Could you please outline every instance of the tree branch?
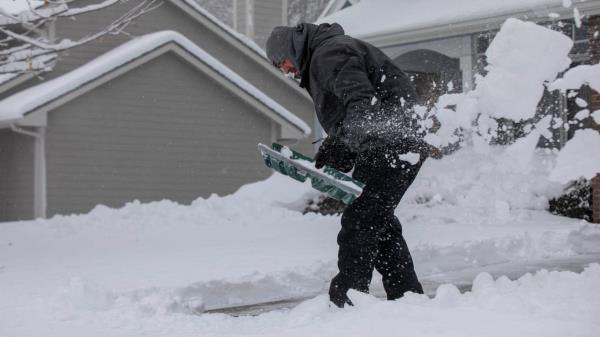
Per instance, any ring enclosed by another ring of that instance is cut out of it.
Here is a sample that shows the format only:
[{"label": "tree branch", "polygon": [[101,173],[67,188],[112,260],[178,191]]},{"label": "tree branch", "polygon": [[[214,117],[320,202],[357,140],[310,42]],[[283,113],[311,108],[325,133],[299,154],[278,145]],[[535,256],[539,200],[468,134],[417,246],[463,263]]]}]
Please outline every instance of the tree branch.
[{"label": "tree branch", "polygon": [[115,4],[122,0],[105,0],[101,2],[83,7],[77,8],[71,8],[66,4],[73,1],[60,0],[58,1],[47,1],[51,4],[55,4],[55,6],[46,7],[38,9],[31,6],[30,0],[27,0],[30,9],[29,11],[25,11],[16,15],[12,15],[0,9],[0,26],[19,24],[25,24],[54,17],[67,17],[74,16],[90,12],[101,10]]},{"label": "tree branch", "polygon": [[[89,43],[108,34],[121,34],[130,23],[137,18],[157,8],[162,5],[162,0],[144,0],[99,31],[74,41],[69,39],[63,39],[56,43],[31,35],[37,28],[43,25],[49,20],[59,17],[71,16],[103,9],[116,3],[120,0],[106,0],[94,5],[73,9],[68,9],[67,0],[55,0],[60,10],[55,10],[48,12],[53,14],[49,17],[41,17],[37,11],[30,11],[28,16],[19,16],[19,19],[36,17],[35,26],[30,23],[34,21],[20,22],[29,29],[24,32],[19,32],[10,27],[4,27],[0,23],[0,34],[6,35],[4,39],[0,40],[0,45],[13,46],[5,50],[0,50],[0,73],[48,70],[48,57],[55,58],[57,52],[63,51]],[[8,18],[13,19],[15,18],[5,13],[0,13],[0,20]]]},{"label": "tree branch", "polygon": [[67,11],[60,14],[59,16],[64,16],[62,17],[78,15],[84,13],[100,10],[113,5],[117,3],[117,2],[121,0],[106,0],[101,3],[91,5],[79,8],[75,8],[67,10]]}]

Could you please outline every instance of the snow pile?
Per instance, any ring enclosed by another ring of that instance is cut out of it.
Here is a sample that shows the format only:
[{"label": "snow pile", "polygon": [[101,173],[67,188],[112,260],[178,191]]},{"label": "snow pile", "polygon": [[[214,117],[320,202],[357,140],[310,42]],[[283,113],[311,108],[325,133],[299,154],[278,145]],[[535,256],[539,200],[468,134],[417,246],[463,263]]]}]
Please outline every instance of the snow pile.
[{"label": "snow pile", "polygon": [[578,89],[585,84],[589,85],[593,89],[600,92],[600,64],[595,64],[593,65],[581,65],[567,71],[562,78],[558,79],[548,86],[549,90],[560,90],[564,92],[569,89]]},{"label": "snow pile", "polygon": [[598,251],[598,243],[600,243],[600,226],[596,224],[586,224],[577,230],[570,233],[568,238],[572,245],[575,251],[579,254],[593,253]]},{"label": "snow pile", "polygon": [[[311,187],[276,174],[265,181],[244,186],[234,195],[195,200],[190,206],[166,201],[143,204],[134,201],[119,210],[99,206],[86,215],[56,216],[51,219],[0,224],[0,313],[0,336],[75,336],[83,334],[90,336],[187,335],[192,331],[204,335],[218,335],[234,331],[251,334],[253,323],[269,317],[279,317],[263,327],[292,333],[276,322],[287,321],[285,312],[270,313],[258,319],[234,320],[218,315],[198,317],[189,315],[194,310],[310,296],[326,293],[329,281],[336,272],[338,217],[300,213],[307,199],[315,197]],[[428,290],[447,275],[509,263],[526,262],[544,258],[570,258],[579,253],[598,254],[600,226],[554,216],[539,210],[548,191],[539,172],[519,175],[499,167],[501,158],[465,149],[439,161],[428,161],[397,212],[414,259],[417,272]],[[367,297],[357,298],[358,308],[340,312],[326,306],[326,297],[320,297],[292,311],[314,318],[323,314],[331,319],[361,310],[374,313],[393,305]],[[438,315],[437,304],[421,296],[422,314]],[[373,293],[382,295],[380,276],[374,275]],[[456,306],[480,308],[474,302],[459,302]],[[311,335],[321,333],[306,324],[304,333]],[[526,298],[520,305],[534,305],[536,298]],[[586,300],[574,295],[574,301]]]},{"label": "snow pile", "polygon": [[536,153],[527,151],[523,154],[518,153],[514,146],[507,149],[503,147],[490,148],[488,153],[480,153],[471,147],[467,147],[441,160],[430,160],[426,161],[417,178],[405,196],[403,201],[412,203],[425,201],[449,204],[463,208],[472,208],[494,214],[497,208],[497,203],[506,202],[512,210],[519,209],[542,210],[546,209],[548,200],[561,191],[561,184],[548,181],[548,175],[554,164],[553,156],[542,151]]},{"label": "snow pile", "polygon": [[514,19],[508,19],[504,24],[486,52],[488,63],[488,74],[479,81],[477,88],[481,112],[492,118],[505,118],[517,121],[534,117],[536,109],[545,89],[544,83],[554,80],[559,72],[563,71],[570,65],[571,61],[568,55],[573,46],[573,41],[562,33],[554,31],[530,22],[525,22]]},{"label": "snow pile", "polygon": [[[435,116],[442,126],[435,132],[427,134],[426,141],[435,146],[461,143],[473,146],[476,151],[483,154],[492,152],[503,161],[496,162],[503,170],[512,170],[515,174],[528,173],[535,170],[537,145],[540,137],[552,138],[551,128],[561,128],[563,124],[547,116],[536,121],[537,108],[546,86],[551,90],[579,89],[581,85],[588,84],[596,89],[600,89],[600,67],[584,65],[572,68],[560,80],[555,77],[572,63],[568,56],[574,42],[562,34],[532,23],[509,19],[504,24],[486,52],[489,64],[486,76],[477,78],[476,90],[462,94],[450,94],[441,96],[434,109],[421,115]],[[552,172],[552,180],[564,183],[582,176],[589,178],[600,172],[600,162],[597,158],[587,156],[589,149],[598,146],[600,136],[597,132],[588,130],[577,134],[561,152],[556,168]],[[499,133],[498,118],[519,122],[526,121],[525,132],[529,133],[501,152],[489,146]],[[598,112],[589,113],[587,102],[580,99],[576,103],[583,109],[574,117],[579,121],[590,116],[596,120]],[[421,126],[427,130],[432,124],[425,119]]]},{"label": "snow pile", "polygon": [[[600,327],[600,296],[597,289],[600,284],[600,265],[592,264],[581,273],[540,271],[533,274],[526,274],[513,282],[505,277],[494,278],[485,272],[474,278],[472,291],[461,294],[453,284],[445,284],[437,288],[435,297],[431,299],[424,295],[408,294],[403,298],[395,301],[386,301],[350,290],[349,295],[355,306],[341,310],[330,306],[326,294],[307,301],[291,310],[272,312],[254,317],[231,317],[219,314],[206,314],[199,317],[190,316],[183,313],[155,310],[165,303],[157,297],[141,296],[143,302],[135,302],[117,298],[112,305],[97,311],[80,311],[77,316],[63,317],[63,321],[67,327],[80,328],[73,324],[74,319],[85,322],[85,336],[187,336],[196,335],[217,337],[222,336],[364,336],[370,334],[385,336],[397,335],[398,331],[411,336],[499,336],[561,337],[569,336],[594,337]],[[84,293],[94,291],[74,281],[71,289]],[[51,333],[63,333],[62,336],[75,336],[77,332],[61,327]]]},{"label": "snow pile", "polygon": [[591,179],[598,173],[600,173],[600,156],[590,155],[590,149],[600,149],[600,133],[592,129],[585,129],[583,130],[578,130],[573,137],[560,152],[557,159],[556,165],[550,175],[550,179],[563,183],[566,183],[576,178],[583,177],[587,179]]},{"label": "snow pile", "polygon": [[[544,84],[555,79],[558,73],[568,67],[571,61],[567,56],[573,44],[572,40],[562,34],[535,24],[514,19],[509,19],[504,24],[486,52],[490,64],[486,69],[489,73],[484,77],[478,77],[476,90],[463,94],[451,94],[440,97],[435,110],[429,113],[441,121],[441,128],[434,134],[428,134],[426,140],[434,146],[444,146],[467,138],[477,146],[489,143],[497,134],[497,118],[504,118],[516,121],[526,120],[535,116],[537,106],[544,92]],[[529,147],[533,152],[540,133],[545,134],[551,120],[545,119],[537,127],[539,134],[533,134],[529,142],[535,144]]]},{"label": "snow pile", "polygon": [[305,201],[313,198],[321,193],[311,188],[309,183],[300,183],[280,174],[274,174],[266,180],[244,185],[236,192],[231,198],[248,199],[267,206],[282,207],[298,211],[302,211],[306,205]]},{"label": "snow pile", "polygon": [[291,311],[267,314],[253,318],[232,318],[217,316],[203,316],[197,323],[205,334],[213,336],[241,335],[246,336],[361,336],[370,335],[393,336],[399,334],[413,336],[534,336],[555,337],[572,336],[594,336],[600,327],[598,319],[600,312],[600,296],[596,290],[600,283],[600,266],[596,264],[589,267],[580,275],[568,272],[555,272],[541,271],[532,275],[528,274],[515,281],[502,277],[495,280],[488,274],[482,273],[473,281],[473,291],[462,294],[452,285],[444,285],[438,288],[435,298],[430,299],[425,296],[412,294],[394,302],[387,302],[353,291],[349,295],[356,306],[342,310],[329,307],[325,295],[306,302]]}]

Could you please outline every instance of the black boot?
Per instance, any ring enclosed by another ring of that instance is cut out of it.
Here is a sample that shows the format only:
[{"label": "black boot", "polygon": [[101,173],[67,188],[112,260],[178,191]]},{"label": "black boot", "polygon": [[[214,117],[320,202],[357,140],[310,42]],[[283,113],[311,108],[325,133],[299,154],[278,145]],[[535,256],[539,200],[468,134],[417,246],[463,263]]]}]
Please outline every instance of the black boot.
[{"label": "black boot", "polygon": [[336,305],[337,307],[342,308],[347,304],[353,306],[352,302],[350,300],[347,295],[349,288],[343,278],[339,273],[332,279],[329,290],[330,301]]}]

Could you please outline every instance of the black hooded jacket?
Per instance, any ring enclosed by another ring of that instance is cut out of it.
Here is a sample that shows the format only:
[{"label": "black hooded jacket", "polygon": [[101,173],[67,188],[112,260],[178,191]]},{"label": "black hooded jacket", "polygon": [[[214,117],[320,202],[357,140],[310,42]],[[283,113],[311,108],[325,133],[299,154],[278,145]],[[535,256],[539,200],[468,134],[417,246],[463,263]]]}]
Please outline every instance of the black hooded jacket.
[{"label": "black hooded jacket", "polygon": [[355,150],[394,143],[407,145],[411,148],[420,147],[419,135],[414,124],[412,107],[417,101],[416,92],[407,75],[392,63],[392,60],[372,45],[345,35],[341,25],[335,24],[303,24],[297,27],[293,33],[294,50],[302,52],[292,56],[299,67],[301,79],[300,86],[306,89],[314,101],[316,113],[321,124],[328,135],[338,137]]}]

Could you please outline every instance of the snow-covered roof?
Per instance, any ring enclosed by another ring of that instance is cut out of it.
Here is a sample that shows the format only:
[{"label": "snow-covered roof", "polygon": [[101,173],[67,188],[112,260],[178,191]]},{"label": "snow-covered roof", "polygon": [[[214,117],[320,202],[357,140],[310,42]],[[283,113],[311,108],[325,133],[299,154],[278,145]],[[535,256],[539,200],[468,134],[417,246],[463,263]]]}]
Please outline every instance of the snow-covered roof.
[{"label": "snow-covered roof", "polygon": [[163,31],[138,37],[104,54],[82,66],[68,73],[57,78],[24,90],[5,99],[0,102],[0,123],[5,124],[22,119],[26,114],[43,106],[77,89],[83,85],[101,77],[138,58],[169,43],[174,43],[211,68],[239,88],[254,98],[294,127],[306,135],[310,134],[311,130],[307,124],[291,112],[279,104],[184,36],[174,31]]},{"label": "snow-covered roof", "polygon": [[181,0],[196,11],[207,18],[219,27],[229,34],[234,37],[255,52],[266,59],[267,58],[266,53],[261,47],[248,37],[236,31],[232,28],[228,26],[212,14],[202,7],[194,0]]},{"label": "snow-covered roof", "polygon": [[[361,0],[360,2],[350,7],[319,19],[319,22],[336,22],[342,25],[347,34],[363,38],[390,33],[412,31],[439,26],[446,26],[461,22],[478,20],[488,18],[525,12],[535,13],[547,9],[565,6],[569,7],[571,1],[561,0],[429,0]],[[588,3],[595,2],[595,0],[572,0],[573,6],[586,2]]]},{"label": "snow-covered roof", "polygon": [[306,91],[299,86],[294,81],[290,81],[283,77],[279,70],[272,66],[271,62],[268,59],[265,50],[263,49],[249,37],[238,32],[231,27],[227,25],[198,4],[195,0],[169,0],[175,3],[182,3],[188,6],[203,17],[207,19],[224,32],[228,36],[232,37],[234,41],[239,42],[239,46],[250,51],[251,56],[255,56],[259,65],[263,66],[264,68],[280,77],[285,85],[308,99],[310,99]]}]

